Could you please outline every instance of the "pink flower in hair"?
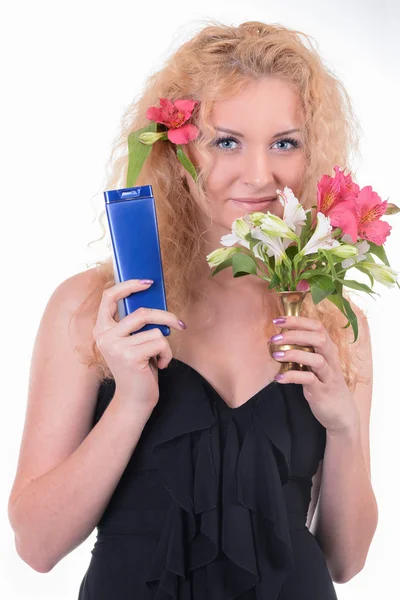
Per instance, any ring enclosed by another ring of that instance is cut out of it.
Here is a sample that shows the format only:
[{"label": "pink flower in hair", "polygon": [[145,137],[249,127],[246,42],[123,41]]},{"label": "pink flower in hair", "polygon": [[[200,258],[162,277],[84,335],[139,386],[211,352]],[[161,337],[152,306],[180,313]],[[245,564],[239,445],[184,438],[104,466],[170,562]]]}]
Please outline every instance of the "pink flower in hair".
[{"label": "pink flower in hair", "polygon": [[179,144],[185,144],[197,138],[199,131],[197,127],[186,122],[191,118],[193,110],[198,103],[192,100],[177,100],[173,102],[166,98],[160,98],[160,107],[152,106],[148,108],[146,115],[149,120],[165,125],[168,129],[167,136],[172,143]]}]

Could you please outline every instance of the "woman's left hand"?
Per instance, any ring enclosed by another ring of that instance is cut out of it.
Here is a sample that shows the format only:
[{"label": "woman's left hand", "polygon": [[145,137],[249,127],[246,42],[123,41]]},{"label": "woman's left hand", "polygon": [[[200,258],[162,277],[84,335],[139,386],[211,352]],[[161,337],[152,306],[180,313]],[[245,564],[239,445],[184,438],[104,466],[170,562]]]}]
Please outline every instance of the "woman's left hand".
[{"label": "woman's left hand", "polygon": [[[280,362],[287,362],[291,361],[310,366],[312,371],[289,370],[283,374],[283,378],[277,380],[281,383],[291,383],[302,384],[305,397],[314,415],[325,428],[331,433],[339,433],[351,429],[359,420],[358,410],[351,393],[343,376],[338,349],[326,329],[320,321],[306,317],[296,316],[288,316],[285,323],[280,326],[289,330],[282,333],[283,338],[274,342],[278,345],[291,344],[313,346],[316,352],[310,352],[294,349],[286,350],[284,357],[273,357]],[[275,341],[271,338],[270,343]]]}]

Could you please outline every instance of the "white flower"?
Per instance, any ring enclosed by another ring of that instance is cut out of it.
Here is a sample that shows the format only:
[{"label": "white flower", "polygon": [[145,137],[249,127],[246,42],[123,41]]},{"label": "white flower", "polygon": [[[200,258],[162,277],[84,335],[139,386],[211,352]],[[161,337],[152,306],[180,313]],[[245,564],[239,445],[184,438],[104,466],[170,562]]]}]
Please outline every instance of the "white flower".
[{"label": "white flower", "polygon": [[358,254],[358,251],[356,247],[352,245],[348,244],[340,244],[340,245],[328,251],[333,255],[339,258],[348,259],[354,257]]},{"label": "white flower", "polygon": [[234,254],[238,251],[236,248],[219,248],[208,254],[206,258],[209,264],[209,267],[212,268],[216,267]]},{"label": "white flower", "polygon": [[244,239],[246,235],[250,232],[250,228],[246,221],[242,218],[237,218],[233,223],[232,228],[232,232],[221,237],[220,243],[225,246],[232,246],[235,244],[239,244],[244,247],[250,250],[250,243]]},{"label": "white flower", "polygon": [[259,227],[255,227],[251,232],[252,237],[259,240],[266,246],[267,250],[266,252],[269,257],[274,256],[275,258],[275,264],[280,264],[285,256],[285,251],[282,238],[278,237],[273,237],[268,235]]},{"label": "white flower", "polygon": [[296,236],[300,237],[302,228],[306,221],[306,212],[295,196],[290,188],[286,187],[285,186],[283,194],[278,188],[276,191],[279,201],[284,207],[283,221],[295,232]]},{"label": "white flower", "polygon": [[146,145],[151,145],[155,143],[157,141],[161,139],[165,139],[167,137],[166,136],[165,132],[143,132],[145,133],[140,134],[138,138],[140,142]]},{"label": "white flower", "polygon": [[357,251],[357,255],[342,261],[341,265],[343,269],[347,269],[354,265],[358,262],[363,261],[367,258],[366,255],[370,248],[370,246],[366,240],[362,240],[361,242],[354,244],[352,238],[349,234],[343,234],[342,239],[346,244],[350,244],[355,247]]},{"label": "white flower", "polygon": [[267,235],[273,237],[282,237],[288,239],[292,241],[298,241],[297,237],[293,230],[290,228],[288,224],[279,217],[268,212],[264,217],[260,226],[261,231]]},{"label": "white flower", "polygon": [[309,254],[315,253],[320,249],[331,249],[340,245],[339,241],[332,238],[332,227],[330,224],[330,218],[324,215],[322,212],[317,212],[317,226],[311,238],[297,256],[303,256]]},{"label": "white flower", "polygon": [[238,218],[233,222],[232,231],[235,233],[242,239],[244,239],[246,235],[250,234],[250,227],[244,218]]},{"label": "white flower", "polygon": [[243,218],[247,224],[251,227],[262,225],[261,224],[265,216],[265,213],[256,211],[255,212],[247,214],[243,217]]},{"label": "white flower", "polygon": [[386,265],[380,264],[373,262],[365,262],[364,260],[363,265],[371,274],[375,280],[387,287],[393,287],[398,279],[399,277],[399,273],[390,267]]}]

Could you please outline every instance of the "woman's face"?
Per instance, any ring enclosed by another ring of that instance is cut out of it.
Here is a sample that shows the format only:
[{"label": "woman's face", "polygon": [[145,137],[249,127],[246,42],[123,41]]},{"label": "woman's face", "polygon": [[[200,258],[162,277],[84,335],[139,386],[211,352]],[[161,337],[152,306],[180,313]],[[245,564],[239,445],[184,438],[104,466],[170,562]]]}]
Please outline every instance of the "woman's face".
[{"label": "woman's face", "polygon": [[[248,84],[240,94],[231,99],[215,102],[210,120],[217,131],[217,136],[211,143],[212,164],[206,187],[208,201],[199,197],[193,181],[188,180],[192,194],[205,217],[204,224],[209,225],[209,217],[213,218],[213,227],[209,241],[218,243],[220,237],[231,230],[232,223],[236,218],[255,211],[270,212],[278,216],[283,217],[283,207],[276,198],[276,189],[291,188],[296,196],[300,193],[301,178],[305,168],[305,163],[303,150],[304,143],[300,129],[304,125],[297,95],[287,83],[275,78],[266,78],[260,81]],[[246,205],[240,202],[244,200],[252,201],[265,198],[269,200],[261,204]],[[194,158],[197,164],[201,164],[202,159],[194,147]]]}]

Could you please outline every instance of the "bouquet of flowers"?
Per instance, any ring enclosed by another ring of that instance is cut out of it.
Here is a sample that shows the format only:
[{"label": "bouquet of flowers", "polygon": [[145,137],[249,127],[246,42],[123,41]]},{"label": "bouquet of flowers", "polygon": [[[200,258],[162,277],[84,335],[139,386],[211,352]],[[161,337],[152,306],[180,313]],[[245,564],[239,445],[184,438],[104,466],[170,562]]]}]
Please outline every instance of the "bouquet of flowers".
[{"label": "bouquet of flowers", "polygon": [[[400,273],[391,268],[383,246],[392,228],[387,222],[381,220],[381,216],[395,214],[400,211],[399,207],[381,199],[371,186],[361,188],[337,166],[334,166],[335,176],[323,175],[318,184],[316,217],[311,223],[311,208],[305,211],[289,187],[285,187],[283,192],[278,189],[277,196],[284,208],[283,219],[270,213],[254,212],[234,221],[231,233],[221,237],[221,244],[226,247],[215,250],[206,256],[210,268],[214,268],[211,278],[224,268],[232,267],[233,276],[255,275],[268,282],[268,288],[278,291],[310,291],[315,305],[326,298],[336,305],[347,318],[346,328],[351,324],[356,341],[358,334],[357,318],[349,303],[342,295],[343,286],[371,294],[377,294],[372,288],[375,280],[388,287],[399,286],[398,279]],[[347,271],[354,268],[368,276],[371,286],[346,277]],[[265,270],[256,262],[255,258],[260,259]]]}]

